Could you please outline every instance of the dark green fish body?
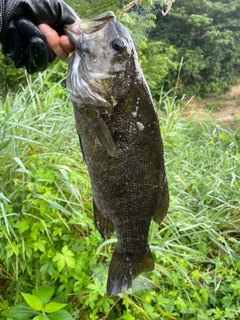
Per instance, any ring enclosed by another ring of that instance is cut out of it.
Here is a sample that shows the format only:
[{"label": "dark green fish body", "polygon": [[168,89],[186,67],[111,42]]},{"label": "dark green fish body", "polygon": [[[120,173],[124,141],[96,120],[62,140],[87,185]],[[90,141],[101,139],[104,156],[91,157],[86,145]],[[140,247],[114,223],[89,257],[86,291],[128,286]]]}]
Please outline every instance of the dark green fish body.
[{"label": "dark green fish body", "polygon": [[77,129],[79,135],[81,146],[90,176],[94,202],[94,213],[95,225],[104,238],[116,230],[118,242],[113,254],[109,270],[107,289],[108,295],[114,295],[131,287],[133,279],[142,272],[151,271],[154,267],[152,256],[148,245],[148,236],[150,224],[152,218],[159,224],[167,213],[169,200],[167,182],[164,167],[164,161],[163,148],[158,119],[153,104],[152,99],[137,58],[137,54],[129,34],[125,28],[117,21],[112,12],[108,12],[91,20],[81,21],[73,26],[68,28],[67,32],[77,49],[70,63],[67,85],[73,102]]}]

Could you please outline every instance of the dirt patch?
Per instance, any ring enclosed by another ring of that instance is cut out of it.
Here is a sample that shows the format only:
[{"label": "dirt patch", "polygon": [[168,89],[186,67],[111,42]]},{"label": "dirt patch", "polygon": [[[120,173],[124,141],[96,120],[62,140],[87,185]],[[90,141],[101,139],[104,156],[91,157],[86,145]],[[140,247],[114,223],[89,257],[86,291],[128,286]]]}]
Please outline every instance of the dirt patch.
[{"label": "dirt patch", "polygon": [[223,94],[215,95],[212,97],[205,99],[200,102],[197,102],[195,97],[190,100],[186,102],[186,108],[184,114],[187,116],[193,116],[197,120],[208,120],[215,121],[218,123],[227,125],[235,129],[239,126],[240,122],[240,83],[232,87],[229,91]]}]

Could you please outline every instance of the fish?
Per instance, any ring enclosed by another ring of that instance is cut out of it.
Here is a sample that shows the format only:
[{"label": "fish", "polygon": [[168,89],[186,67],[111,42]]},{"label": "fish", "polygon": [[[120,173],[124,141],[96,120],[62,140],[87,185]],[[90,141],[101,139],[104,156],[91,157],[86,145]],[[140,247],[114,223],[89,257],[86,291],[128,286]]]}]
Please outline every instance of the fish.
[{"label": "fish", "polygon": [[158,117],[151,94],[139,62],[137,52],[130,34],[126,28],[117,20],[113,12],[109,11],[88,20],[82,20],[66,27],[65,32],[69,37],[76,49],[69,63],[67,79],[67,89],[70,93],[74,111],[76,127],[84,160],[89,173],[93,198],[94,222],[97,229],[104,239],[116,231],[117,241],[108,270],[107,291],[108,296],[117,295],[132,287],[132,280],[144,272],[148,272],[154,269],[154,260],[148,244],[148,237],[151,219],[160,224],[167,213],[169,204],[169,194],[164,162],[164,153]]}]

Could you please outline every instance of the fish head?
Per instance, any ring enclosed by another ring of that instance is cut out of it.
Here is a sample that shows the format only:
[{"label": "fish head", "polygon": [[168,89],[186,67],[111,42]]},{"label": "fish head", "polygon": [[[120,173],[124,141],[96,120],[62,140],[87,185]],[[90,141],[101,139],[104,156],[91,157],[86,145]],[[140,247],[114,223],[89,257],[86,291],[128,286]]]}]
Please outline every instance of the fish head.
[{"label": "fish head", "polygon": [[82,20],[66,27],[65,31],[76,48],[75,52],[71,58],[67,80],[67,87],[71,94],[71,99],[79,105],[98,107],[114,107],[122,99],[126,96],[130,89],[131,82],[133,81],[135,68],[134,63],[137,59],[137,54],[133,42],[129,33],[123,25],[116,20],[115,15],[111,12],[107,12],[89,20]]}]

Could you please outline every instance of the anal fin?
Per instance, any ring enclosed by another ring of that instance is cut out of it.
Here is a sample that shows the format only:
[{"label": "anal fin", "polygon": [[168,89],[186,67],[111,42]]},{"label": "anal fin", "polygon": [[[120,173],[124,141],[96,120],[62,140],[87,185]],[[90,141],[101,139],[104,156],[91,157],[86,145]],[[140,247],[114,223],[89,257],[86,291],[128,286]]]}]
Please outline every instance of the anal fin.
[{"label": "anal fin", "polygon": [[108,236],[114,232],[114,227],[111,221],[106,218],[100,211],[97,206],[94,200],[93,199],[94,217],[94,222],[97,229],[101,235],[104,239]]}]

